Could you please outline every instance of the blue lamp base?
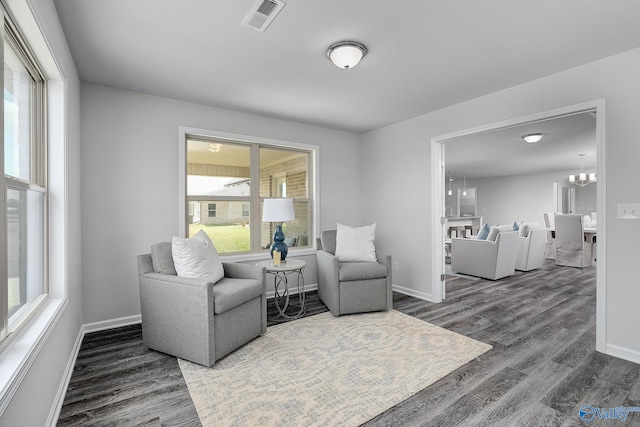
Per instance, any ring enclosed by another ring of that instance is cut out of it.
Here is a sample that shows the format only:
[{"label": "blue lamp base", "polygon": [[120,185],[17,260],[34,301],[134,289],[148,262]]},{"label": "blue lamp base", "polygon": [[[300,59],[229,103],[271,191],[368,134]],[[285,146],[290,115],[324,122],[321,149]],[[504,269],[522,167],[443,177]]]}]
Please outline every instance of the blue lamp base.
[{"label": "blue lamp base", "polygon": [[277,249],[281,254],[281,262],[285,261],[288,251],[288,246],[284,242],[285,236],[282,230],[282,225],[276,225],[276,231],[274,232],[273,239],[274,243],[272,245],[270,249],[270,255],[273,260],[273,251]]}]

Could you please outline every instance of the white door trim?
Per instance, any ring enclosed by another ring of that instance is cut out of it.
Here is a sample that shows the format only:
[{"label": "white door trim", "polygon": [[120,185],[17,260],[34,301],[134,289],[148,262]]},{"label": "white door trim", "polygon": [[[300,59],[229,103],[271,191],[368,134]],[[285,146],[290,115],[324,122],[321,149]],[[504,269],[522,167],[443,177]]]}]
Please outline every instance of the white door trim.
[{"label": "white door trim", "polygon": [[607,253],[606,248],[607,235],[606,230],[606,160],[605,99],[595,100],[490,124],[437,136],[431,138],[431,219],[433,240],[432,245],[432,294],[434,302],[441,302],[444,296],[444,290],[440,278],[444,271],[444,234],[441,219],[445,214],[445,184],[444,167],[445,157],[444,142],[456,138],[504,129],[590,111],[596,111],[596,135],[597,169],[598,179],[597,188],[598,235],[596,307],[596,350],[605,354],[606,346],[606,257]]}]

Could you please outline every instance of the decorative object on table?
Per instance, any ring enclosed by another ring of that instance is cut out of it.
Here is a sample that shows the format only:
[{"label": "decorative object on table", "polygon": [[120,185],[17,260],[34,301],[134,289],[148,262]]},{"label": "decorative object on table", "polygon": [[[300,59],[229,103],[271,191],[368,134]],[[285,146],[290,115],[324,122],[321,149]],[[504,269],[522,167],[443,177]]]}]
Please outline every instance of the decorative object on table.
[{"label": "decorative object on table", "polygon": [[270,249],[270,253],[272,258],[274,257],[274,250],[277,249],[280,254],[280,262],[284,263],[288,253],[288,246],[284,243],[285,237],[284,233],[282,230],[282,222],[295,220],[295,215],[293,203],[293,198],[269,198],[264,199],[263,214],[262,220],[265,222],[276,222],[276,229],[273,236],[273,243]]},{"label": "decorative object on table", "polygon": [[[336,317],[324,313],[269,327],[269,332],[260,339],[251,342],[219,362],[218,368],[210,369],[179,359],[178,362],[202,425],[219,427],[245,425],[336,426],[358,426],[422,390],[489,350],[491,346],[395,311]],[[287,360],[292,363],[274,363]]]},{"label": "decorative object on table", "polygon": [[597,177],[595,173],[591,173],[587,174],[584,171],[584,158],[585,154],[579,154],[580,158],[581,158],[580,173],[576,175],[569,175],[569,182],[578,186],[583,187],[589,184],[597,181]]}]

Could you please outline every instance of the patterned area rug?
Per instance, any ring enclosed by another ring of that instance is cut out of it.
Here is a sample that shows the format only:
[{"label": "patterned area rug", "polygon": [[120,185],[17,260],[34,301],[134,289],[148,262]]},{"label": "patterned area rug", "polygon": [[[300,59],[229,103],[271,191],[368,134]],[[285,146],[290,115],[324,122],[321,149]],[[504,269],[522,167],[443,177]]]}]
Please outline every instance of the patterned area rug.
[{"label": "patterned area rug", "polygon": [[179,359],[179,364],[203,426],[356,426],[385,411],[492,348],[491,346],[395,311],[333,317],[329,312],[270,327],[267,333],[222,359],[209,368]]}]

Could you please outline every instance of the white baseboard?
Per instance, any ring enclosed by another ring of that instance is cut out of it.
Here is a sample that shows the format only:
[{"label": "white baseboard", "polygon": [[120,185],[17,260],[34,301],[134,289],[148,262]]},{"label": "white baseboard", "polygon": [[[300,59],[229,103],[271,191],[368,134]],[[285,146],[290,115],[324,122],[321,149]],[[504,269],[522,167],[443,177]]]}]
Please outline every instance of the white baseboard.
[{"label": "white baseboard", "polygon": [[73,347],[57,392],[47,421],[46,425],[52,427],[56,426],[68,387],[78,355],[84,336],[83,327],[81,327]]},{"label": "white baseboard", "polygon": [[640,351],[633,350],[623,347],[611,344],[606,344],[606,354],[638,364],[640,364]]},{"label": "white baseboard", "polygon": [[105,330],[111,329],[124,326],[141,323],[141,315],[134,315],[132,316],[120,318],[91,323],[83,325],[81,331],[83,334]]},{"label": "white baseboard", "polygon": [[417,298],[426,301],[433,302],[432,294],[428,293],[421,292],[410,288],[403,287],[396,285],[392,286],[393,291]]}]

